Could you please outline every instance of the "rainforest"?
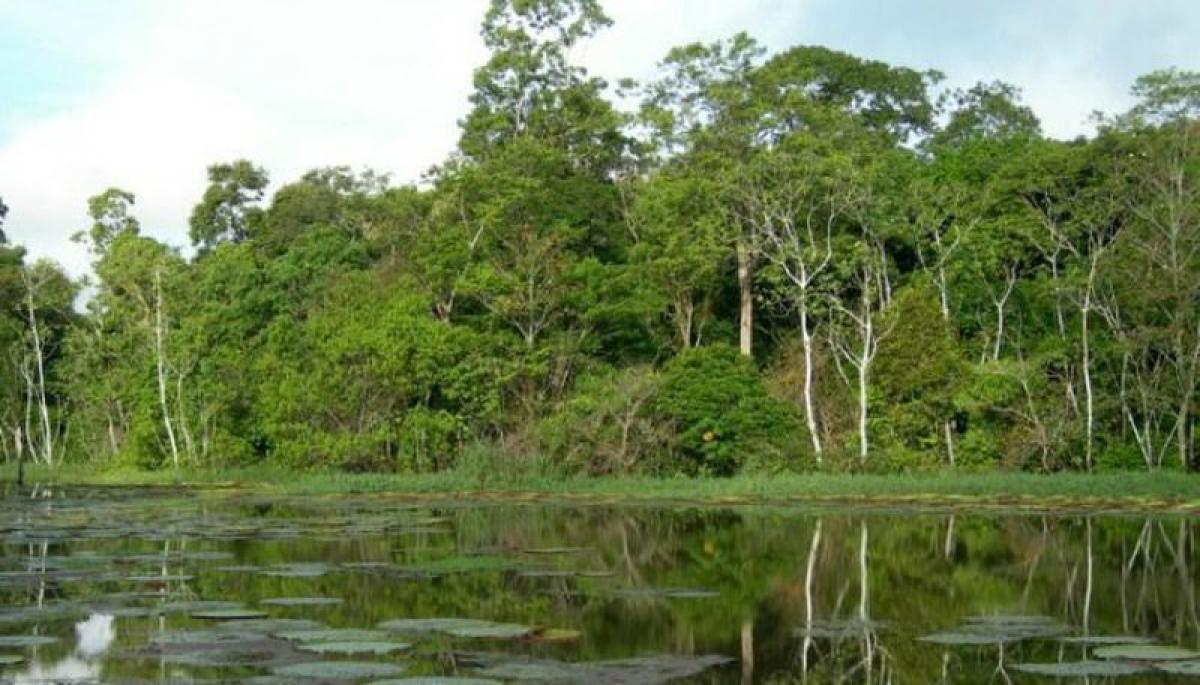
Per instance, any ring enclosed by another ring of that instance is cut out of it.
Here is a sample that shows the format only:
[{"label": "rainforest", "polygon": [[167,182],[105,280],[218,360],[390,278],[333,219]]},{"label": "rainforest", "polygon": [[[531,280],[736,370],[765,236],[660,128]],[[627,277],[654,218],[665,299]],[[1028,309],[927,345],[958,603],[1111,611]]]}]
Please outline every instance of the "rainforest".
[{"label": "rainforest", "polygon": [[215,160],[188,222],[190,245],[170,245],[142,232],[135,195],[119,187],[99,188],[86,202],[91,221],[74,236],[91,254],[92,272],[79,278],[0,239],[0,459],[51,470],[67,464],[102,470],[191,471],[262,466],[297,471],[658,477],[838,473],[1192,471],[1199,468],[1196,397],[1200,379],[1200,73],[1165,66],[1130,83],[1136,104],[1127,111],[1096,114],[1094,134],[1066,141],[1047,137],[1016,85],[997,81],[950,89],[939,72],[884,63],[809,44],[769,51],[749,35],[679,46],[662,57],[654,79],[608,83],[571,62],[571,51],[611,23],[596,0],[493,1],[481,24],[490,58],[477,69],[457,149],[420,179],[401,182],[370,170],[331,165],[273,185],[268,170],[247,159]]}]

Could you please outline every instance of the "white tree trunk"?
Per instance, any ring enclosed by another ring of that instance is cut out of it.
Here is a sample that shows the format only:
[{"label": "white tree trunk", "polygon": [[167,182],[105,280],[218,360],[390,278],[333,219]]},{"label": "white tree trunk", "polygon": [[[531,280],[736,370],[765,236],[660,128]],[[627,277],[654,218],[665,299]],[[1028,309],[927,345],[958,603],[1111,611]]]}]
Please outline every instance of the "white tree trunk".
[{"label": "white tree trunk", "polygon": [[737,271],[739,290],[739,347],[741,354],[749,357],[753,355],[754,313],[753,288],[754,278],[754,259],[749,248],[740,240],[737,246],[737,256],[738,260]]},{"label": "white tree trunk", "polygon": [[173,467],[177,469],[179,465],[179,450],[176,438],[168,400],[168,390],[167,365],[165,351],[166,326],[163,297],[161,282],[161,268],[155,271],[155,302],[154,325],[156,365],[160,407],[165,430],[167,434]]},{"label": "white tree trunk", "polygon": [[955,466],[956,460],[953,436],[952,420],[946,420],[943,424],[946,443],[948,460],[951,467]]},{"label": "white tree trunk", "polygon": [[821,465],[823,452],[816,416],[814,397],[814,368],[813,355],[814,339],[811,331],[806,302],[802,299],[800,309],[801,331],[801,337],[804,359],[804,372],[803,401],[807,428],[809,432],[817,464]]},{"label": "white tree trunk", "polygon": [[49,468],[53,466],[55,453],[54,436],[48,410],[43,343],[40,326],[37,319],[34,295],[35,287],[27,270],[22,272],[26,293],[27,322],[30,333],[36,373],[36,378],[32,379],[35,384],[35,392],[42,433],[41,458]]},{"label": "white tree trunk", "polygon": [[997,312],[997,325],[992,356],[994,362],[1000,359],[1005,331],[1007,303],[1015,287],[1017,279],[1017,272],[1016,267],[1011,265],[1006,271],[1004,289],[998,297],[993,293],[993,303]]},{"label": "white tree trunk", "polygon": [[865,463],[869,450],[868,423],[868,415],[869,357],[870,323],[868,322],[864,337],[862,363],[858,364],[859,403],[859,418],[858,416],[860,447],[859,454],[861,462]]},{"label": "white tree trunk", "polygon": [[815,524],[806,567],[805,582],[805,627],[801,658],[802,662],[802,677],[807,680],[809,653],[813,645],[814,601],[815,601],[814,592],[815,572],[821,537],[822,522],[819,518]]},{"label": "white tree trunk", "polygon": [[1091,472],[1093,461],[1094,423],[1094,398],[1091,374],[1091,359],[1089,326],[1090,312],[1090,291],[1085,297],[1085,304],[1082,308],[1081,317],[1082,357],[1081,361],[1085,394],[1085,469]]}]

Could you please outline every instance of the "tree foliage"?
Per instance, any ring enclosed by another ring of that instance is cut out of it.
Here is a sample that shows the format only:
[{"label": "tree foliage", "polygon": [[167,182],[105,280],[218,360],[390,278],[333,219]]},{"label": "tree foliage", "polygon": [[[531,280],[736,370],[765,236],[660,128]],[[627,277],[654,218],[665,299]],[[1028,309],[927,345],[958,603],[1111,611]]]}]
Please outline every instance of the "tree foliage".
[{"label": "tree foliage", "polygon": [[1047,138],[1016,86],[996,81],[942,90],[940,74],[807,45],[770,53],[747,34],[673,48],[646,83],[621,82],[618,94],[571,60],[572,52],[612,22],[596,0],[492,0],[480,28],[490,56],[478,69],[457,149],[419,185],[395,185],[386,175],[336,166],[313,170],[268,192],[268,172],[246,160],[214,164],[188,225],[194,256],[142,233],[132,192],[112,187],[86,201],[91,223],[76,235],[93,256],[93,274],[79,283],[0,237],[0,458],[37,455],[150,467],[279,462],[298,467],[415,471],[450,469],[466,454],[481,474],[536,464],[569,473],[731,473],[748,469],[1101,468],[1133,464],[1148,468],[1199,468],[1196,394],[1200,386],[1200,74],[1167,68],[1137,79],[1130,111],[1101,118],[1096,135],[1067,142]]}]

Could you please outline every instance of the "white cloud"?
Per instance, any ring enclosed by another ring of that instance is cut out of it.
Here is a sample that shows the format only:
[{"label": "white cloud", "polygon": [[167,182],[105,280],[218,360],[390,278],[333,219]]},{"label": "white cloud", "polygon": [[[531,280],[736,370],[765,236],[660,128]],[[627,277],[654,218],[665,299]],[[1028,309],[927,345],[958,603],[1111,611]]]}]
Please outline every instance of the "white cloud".
[{"label": "white cloud", "polygon": [[87,254],[68,237],[87,225],[86,198],[112,185],[135,192],[138,214],[146,231],[179,246],[186,243],[186,216],[204,188],[206,165],[243,156],[267,167],[276,181],[286,181],[313,167],[342,163],[391,171],[399,180],[411,180],[447,154],[457,138],[456,121],[465,111],[471,71],[485,56],[474,29],[483,10],[482,0],[447,3],[404,3],[370,0],[344,6],[321,2],[163,3],[142,31],[131,34],[127,43],[104,47],[119,52],[95,56],[116,67],[100,88],[48,118],[17,120],[11,136],[0,145],[0,192],[11,209],[7,228],[12,241],[28,246],[34,255],[54,257],[76,275],[87,271]]},{"label": "white cloud", "polygon": [[[54,257],[75,274],[86,272],[88,257],[68,236],[87,225],[85,199],[111,185],[133,191],[145,231],[180,246],[186,242],[186,216],[204,188],[207,164],[243,156],[265,166],[277,182],[293,178],[309,168],[333,164],[367,166],[392,173],[399,181],[411,181],[450,152],[458,135],[456,123],[466,112],[472,70],[487,57],[476,31],[486,0],[439,2],[360,0],[353,2],[213,0],[146,4],[120,21],[131,21],[119,41],[104,33],[89,42],[66,14],[39,18],[35,7],[24,6],[22,28],[79,59],[93,61],[104,82],[48,119],[22,119],[17,111],[12,135],[0,147],[0,191],[10,207],[9,236],[36,255]],[[604,77],[645,76],[671,45],[698,39],[715,40],[759,20],[796,16],[799,2],[781,12],[768,0],[741,3],[620,0],[607,7],[618,25],[576,55]]]},{"label": "white cloud", "polygon": [[[38,45],[86,69],[85,82],[66,92],[53,92],[49,116],[45,102],[0,108],[0,194],[11,207],[7,233],[39,256],[52,256],[77,275],[86,271],[88,256],[67,237],[87,225],[85,199],[111,185],[137,193],[137,210],[147,231],[177,245],[185,245],[187,215],[204,188],[206,165],[243,156],[265,166],[277,182],[290,180],[311,167],[335,164],[372,167],[410,181],[450,152],[458,135],[456,121],[466,113],[472,70],[487,57],[476,30],[487,0],[205,0],[130,0],[56,4],[33,0],[0,0],[0,19]],[[605,0],[616,26],[577,50],[576,58],[604,77],[645,77],[671,46],[696,40],[712,41],[745,29],[775,50],[799,43],[825,44],[901,64],[945,69],[956,84],[1002,77],[1025,87],[1028,100],[1056,136],[1079,132],[1090,109],[1122,107],[1129,76],[1095,60],[1119,37],[1115,24],[1127,23],[1129,12],[1089,13],[1087,0],[1072,0],[1047,22],[1037,22],[1040,3],[1028,3],[987,28],[957,1],[913,0],[923,13],[882,4],[873,15],[864,11],[871,4],[821,0]],[[1177,36],[1157,42],[1153,60],[1188,48]],[[1180,15],[1165,11],[1143,21],[1143,32]],[[1061,32],[1059,25],[1078,17],[1092,17]]]}]

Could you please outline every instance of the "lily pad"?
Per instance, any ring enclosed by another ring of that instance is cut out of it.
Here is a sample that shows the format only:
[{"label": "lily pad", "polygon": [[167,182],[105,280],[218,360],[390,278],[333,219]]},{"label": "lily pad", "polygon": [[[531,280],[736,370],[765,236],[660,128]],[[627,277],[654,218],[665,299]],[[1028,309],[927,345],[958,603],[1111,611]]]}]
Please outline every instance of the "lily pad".
[{"label": "lily pad", "polygon": [[22,607],[0,611],[0,625],[7,624],[14,624],[33,623],[52,620],[62,620],[82,616],[83,608],[75,604],[63,603],[46,605],[41,607]]},{"label": "lily pad", "polygon": [[129,581],[139,583],[151,584],[158,583],[185,582],[193,580],[195,576],[189,575],[135,575],[125,578]]},{"label": "lily pad", "polygon": [[979,616],[968,619],[959,630],[965,632],[1000,638],[1004,641],[1015,641],[1036,638],[1048,638],[1067,633],[1067,628],[1048,616],[999,616]]},{"label": "lily pad", "polygon": [[37,647],[56,643],[60,640],[56,637],[27,635],[19,635],[15,636],[0,636],[0,647]]},{"label": "lily pad", "polygon": [[320,629],[312,630],[288,631],[277,633],[276,637],[290,641],[303,643],[314,642],[384,642],[388,640],[389,633],[377,630],[353,629]]},{"label": "lily pad", "polygon": [[495,665],[484,670],[480,673],[485,676],[514,681],[575,682],[585,681],[587,673],[583,664],[570,663],[547,660],[531,660],[529,661],[516,661]]},{"label": "lily pad", "polygon": [[188,613],[200,611],[209,611],[242,609],[244,606],[241,602],[223,601],[180,601],[165,603],[152,608],[154,612],[161,613]]},{"label": "lily pad", "polygon": [[378,626],[384,630],[394,633],[409,633],[413,634],[430,633],[448,633],[453,630],[458,630],[485,627],[492,624],[491,622],[477,619],[455,618],[424,618],[422,619],[401,619],[383,622]]},{"label": "lily pad", "polygon": [[327,597],[286,597],[282,598],[272,598],[260,600],[258,604],[285,607],[329,606],[341,604],[343,600],[339,598]]},{"label": "lily pad", "polygon": [[1101,659],[1156,662],[1161,661],[1179,661],[1200,659],[1200,652],[1174,646],[1146,644],[1124,644],[1102,647],[1094,650],[1094,656]]},{"label": "lily pad", "polygon": [[608,661],[571,663],[545,659],[513,659],[502,661],[484,669],[479,675],[502,680],[582,683],[604,683],[608,685],[656,685],[694,677],[711,668],[733,662],[722,656],[659,655],[629,659]]},{"label": "lily pad", "polygon": [[797,637],[830,640],[839,640],[851,638],[861,638],[864,633],[881,631],[887,627],[885,623],[873,621],[864,621],[856,619],[848,619],[840,620],[814,620],[810,626],[802,626],[793,631]]},{"label": "lily pad", "polygon": [[188,615],[195,619],[228,621],[237,621],[266,618],[268,615],[266,612],[249,609],[216,609],[210,610],[193,611]]},{"label": "lily pad", "polygon": [[144,607],[107,607],[103,606],[87,605],[86,608],[89,613],[95,613],[112,616],[116,618],[141,618],[156,615],[156,612],[150,608]]},{"label": "lily pad", "polygon": [[221,566],[214,568],[215,571],[231,573],[256,573],[268,570],[261,566],[247,565],[233,565],[231,566]]},{"label": "lily pad", "polygon": [[525,578],[571,578],[579,575],[577,572],[569,570],[537,569],[522,571],[516,575]]},{"label": "lily pad", "polygon": [[1176,675],[1195,676],[1200,676],[1200,660],[1187,660],[1181,661],[1166,662],[1155,664],[1155,667],[1160,671]]},{"label": "lily pad", "polygon": [[472,678],[446,677],[432,676],[428,677],[420,677],[393,679],[372,682],[367,685],[503,685],[500,681],[488,679]]},{"label": "lily pad", "polygon": [[150,646],[137,654],[148,658],[178,665],[204,667],[224,667],[247,666],[270,667],[293,663],[302,659],[288,643],[259,635],[244,633],[233,633],[223,634],[218,631],[181,631],[176,633],[168,633],[152,637]]},{"label": "lily pad", "polygon": [[211,630],[186,630],[159,633],[151,636],[149,640],[152,644],[161,645],[217,644],[223,643],[234,644],[240,642],[263,640],[267,639],[266,635],[260,633],[246,632],[235,632]]},{"label": "lily pad", "polygon": [[1116,677],[1140,674],[1149,671],[1144,666],[1116,661],[1081,660],[1076,662],[1042,663],[1023,663],[1013,664],[1011,668],[1019,672],[1052,677]]},{"label": "lily pad", "polygon": [[219,630],[239,632],[248,631],[273,634],[289,631],[316,630],[324,628],[323,624],[316,621],[305,619],[271,618],[260,618],[262,619],[232,620],[220,623],[216,626]]},{"label": "lily pad", "polygon": [[290,678],[352,681],[367,678],[379,678],[402,674],[405,669],[399,665],[383,663],[339,661],[323,662],[318,661],[294,664],[274,669],[274,675]]},{"label": "lily pad", "polygon": [[330,570],[328,565],[319,563],[298,563],[277,567],[273,567],[259,571],[264,575],[272,577],[297,578],[306,578],[319,577],[324,575]]},{"label": "lily pad", "polygon": [[304,643],[299,646],[300,650],[324,654],[338,654],[343,655],[364,654],[385,655],[409,650],[413,645],[406,643],[379,641],[344,641],[340,642],[314,642]]},{"label": "lily pad", "polygon": [[970,646],[993,645],[1011,640],[1005,636],[963,632],[942,632],[919,637],[919,641],[948,646]]},{"label": "lily pad", "polygon": [[483,625],[463,626],[444,631],[455,637],[469,639],[504,640],[519,639],[528,636],[532,630],[529,626],[507,623],[487,623]]},{"label": "lily pad", "polygon": [[1098,635],[1094,636],[1069,636],[1058,638],[1062,642],[1072,644],[1096,645],[1100,646],[1109,645],[1119,645],[1152,644],[1153,640],[1149,638],[1137,636],[1103,635]]}]

